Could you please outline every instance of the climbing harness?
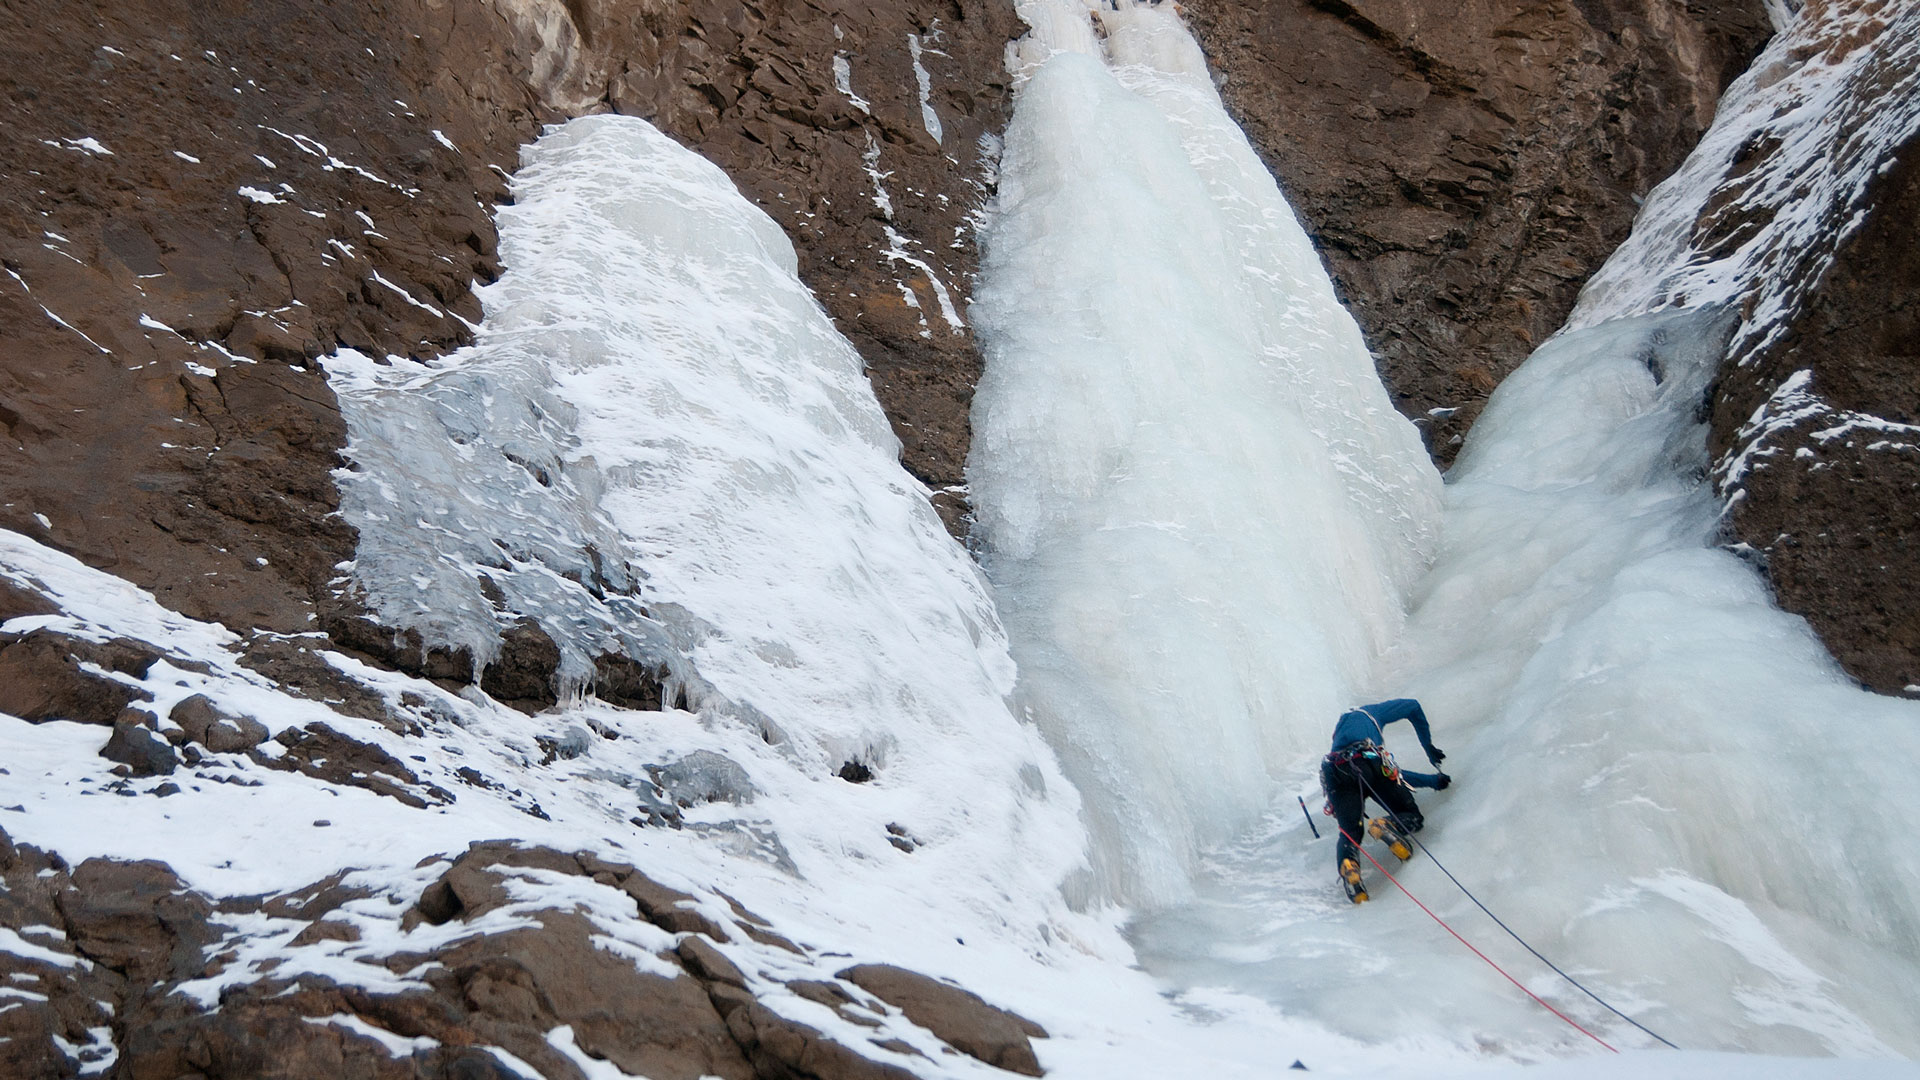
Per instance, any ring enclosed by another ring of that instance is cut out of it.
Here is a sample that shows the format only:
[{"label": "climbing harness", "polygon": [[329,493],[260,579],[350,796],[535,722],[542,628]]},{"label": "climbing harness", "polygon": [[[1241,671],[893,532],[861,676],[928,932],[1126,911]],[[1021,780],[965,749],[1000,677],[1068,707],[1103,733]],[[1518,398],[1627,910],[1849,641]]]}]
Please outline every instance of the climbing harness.
[{"label": "climbing harness", "polygon": [[[1398,814],[1378,799],[1371,786],[1367,785],[1368,794],[1392,816],[1399,829],[1476,906],[1525,949],[1563,979],[1615,1015],[1669,1048],[1679,1050],[1678,1046],[1616,1008],[1564,971],[1527,942],[1488,908],[1435,857],[1430,848],[1400,821]],[[1362,853],[1404,893],[1445,929],[1534,1000],[1569,1024],[1610,1050],[1617,1050],[1565,1016],[1527,989],[1462,937],[1450,926],[1415,897],[1368,853],[1361,849]],[[1348,835],[1357,850],[1359,843]]]},{"label": "climbing harness", "polygon": [[1341,748],[1327,755],[1326,760],[1336,768],[1357,775],[1365,784],[1368,771],[1376,771],[1389,782],[1396,783],[1400,782],[1400,770],[1392,754],[1383,747],[1370,740],[1364,740]]}]

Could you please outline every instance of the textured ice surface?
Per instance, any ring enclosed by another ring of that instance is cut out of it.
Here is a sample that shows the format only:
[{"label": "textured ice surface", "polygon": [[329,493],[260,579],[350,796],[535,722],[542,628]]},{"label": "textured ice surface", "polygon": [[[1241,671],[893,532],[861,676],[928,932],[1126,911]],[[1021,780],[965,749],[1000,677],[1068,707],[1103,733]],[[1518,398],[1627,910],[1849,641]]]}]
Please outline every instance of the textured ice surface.
[{"label": "textured ice surface", "polygon": [[1399,628],[1404,594],[1433,544],[1439,484],[1412,427],[1391,408],[1363,342],[1276,185],[1220,104],[1197,48],[1169,7],[1102,8],[1061,0],[1020,6],[1035,31],[1015,52],[1020,88],[973,314],[987,360],[975,402],[969,475],[984,553],[1022,670],[1022,695],[1086,797],[1096,843],[1097,891],[1142,900],[1181,895],[1197,847],[1224,839],[1272,799],[1270,773],[1322,738],[1325,721],[1369,680],[1371,664]]},{"label": "textured ice surface", "polygon": [[[385,619],[484,651],[501,608],[536,617],[560,645],[577,677],[593,653],[619,646],[672,664],[714,710],[746,716],[826,776],[854,758],[884,773],[918,725],[953,735],[1012,724],[1004,702],[1014,674],[985,585],[930,509],[923,489],[896,464],[897,447],[856,356],[796,278],[788,240],[712,166],[639,121],[600,117],[558,128],[529,148],[501,226],[506,275],[482,294],[488,314],[477,344],[430,365],[343,357],[332,362],[352,429],[344,511],[363,536],[355,577]],[[498,606],[483,593],[483,576],[505,596]]]},{"label": "textured ice surface", "polygon": [[[1614,321],[1552,339],[1497,392],[1449,480],[1445,541],[1382,682],[1425,702],[1456,785],[1446,794],[1420,793],[1429,826],[1422,836],[1443,862],[1526,939],[1613,1002],[1681,1046],[1797,1054],[1910,1055],[1918,1048],[1903,1018],[1920,995],[1920,912],[1908,888],[1920,873],[1920,855],[1867,825],[1915,814],[1906,776],[1879,763],[1920,755],[1920,708],[1851,687],[1799,619],[1778,612],[1750,567],[1710,545],[1716,524],[1696,406],[1718,358],[1730,315],[1709,309]],[[1302,760],[1265,828],[1216,853],[1197,904],[1155,914],[1136,929],[1147,966],[1184,982],[1237,986],[1358,1037],[1380,1030],[1524,1055],[1576,1052],[1585,1039],[1527,1001],[1368,868],[1374,903],[1351,909],[1334,889],[1330,840],[1311,841],[1292,792],[1320,806],[1312,760]],[[1403,868],[1375,851],[1411,890],[1556,1006],[1621,1046],[1652,1045],[1525,954],[1421,856]]]},{"label": "textured ice surface", "polygon": [[[897,459],[897,445],[852,350],[795,276],[791,244],[715,167],[635,118],[593,117],[553,129],[526,150],[512,205],[500,212],[504,276],[481,295],[487,314],[476,345],[429,365],[342,356],[331,363],[350,423],[352,470],[342,474],[346,513],[363,538],[355,576],[384,617],[442,640],[481,643],[494,632],[496,610],[476,579],[486,574],[510,614],[536,617],[577,667],[614,644],[663,659],[691,686],[705,726],[734,734],[751,752],[709,746],[745,770],[714,779],[721,806],[760,792],[752,804],[771,846],[804,876],[842,876],[846,858],[898,871],[884,825],[899,822],[928,844],[918,873],[970,875],[1046,904],[1054,883],[1082,859],[1076,797],[1037,733],[1008,710],[1014,667],[984,582]],[[856,787],[836,774],[857,759],[876,779]],[[564,711],[544,720],[557,735],[573,722]],[[819,816],[788,815],[797,800]]]},{"label": "textured ice surface", "polygon": [[[1920,705],[1867,694],[1845,679],[1801,620],[1777,611],[1755,572],[1716,544],[1719,507],[1711,495],[1701,405],[1729,335],[1767,334],[1808,261],[1830,257],[1848,202],[1911,123],[1913,95],[1897,95],[1844,146],[1834,144],[1842,113],[1865,107],[1846,93],[1850,79],[1912,79],[1914,68],[1862,50],[1809,48],[1810,29],[1778,39],[1734,89],[1696,156],[1651,197],[1631,239],[1588,286],[1569,329],[1548,342],[1494,394],[1448,478],[1444,538],[1403,637],[1381,668],[1380,691],[1422,698],[1457,783],[1447,794],[1421,794],[1435,854],[1525,938],[1617,1005],[1683,1047],[1871,1057],[1920,1053],[1910,1017],[1920,996],[1920,850],[1876,823],[1920,818],[1907,763],[1920,759]],[[1149,967],[1189,984],[1234,986],[1361,1038],[1379,1031],[1524,1057],[1592,1047],[1473,958],[1369,867],[1374,903],[1350,909],[1333,887],[1329,840],[1314,843],[1291,797],[1255,832],[1216,852],[1198,902],[1144,919],[1135,936]],[[1406,886],[1550,1002],[1621,1046],[1652,1043],[1543,968],[1478,912],[1426,858],[1417,856],[1400,875]],[[1694,246],[1691,225],[1735,149],[1770,131],[1786,148],[1743,181],[1764,225],[1739,247],[1714,254]],[[1897,24],[1881,44],[1903,48],[1920,8],[1880,5]],[[1858,7],[1835,10],[1832,39],[1861,42]],[[1295,765],[1292,788],[1318,806],[1311,758]]]}]

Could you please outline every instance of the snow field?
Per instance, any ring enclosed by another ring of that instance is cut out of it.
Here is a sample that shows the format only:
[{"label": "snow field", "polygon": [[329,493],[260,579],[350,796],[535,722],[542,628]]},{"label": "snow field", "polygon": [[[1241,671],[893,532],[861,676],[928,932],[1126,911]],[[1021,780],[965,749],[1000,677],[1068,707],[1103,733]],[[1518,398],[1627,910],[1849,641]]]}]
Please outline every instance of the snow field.
[{"label": "snow field", "polygon": [[[1052,886],[1020,882],[1022,852],[1002,846],[989,866],[956,865],[934,845],[871,855],[856,802],[884,790],[835,781],[810,797],[783,752],[751,733],[686,712],[636,712],[589,701],[531,718],[475,694],[453,695],[426,681],[369,668],[341,654],[322,654],[339,672],[382,696],[406,733],[287,694],[235,661],[231,632],[166,611],[148,594],[15,533],[0,531],[0,576],[55,599],[64,613],[9,620],[10,634],[44,627],[92,641],[138,637],[167,652],[139,685],[162,717],[182,698],[204,693],[223,711],[256,717],[275,733],[317,721],[389,753],[454,801],[418,809],[364,790],[257,767],[240,755],[218,755],[169,776],[117,781],[97,754],[108,733],[98,726],[0,717],[0,822],[15,841],[59,852],[73,864],[93,857],[164,860],[191,887],[213,897],[285,893],[345,870],[344,884],[370,891],[326,916],[356,928],[358,940],[292,944],[308,923],[254,913],[216,916],[226,936],[208,951],[237,953],[221,973],[180,987],[210,1006],[228,986],[307,974],[388,994],[419,985],[424,970],[393,974],[376,959],[529,925],[541,910],[575,911],[593,922],[598,943],[652,974],[673,974],[656,954],[677,940],[636,915],[631,898],[586,879],[526,868],[507,872],[515,902],[472,921],[400,929],[404,911],[469,843],[504,837],[633,864],[662,884],[694,894],[701,912],[724,927],[735,920],[720,889],[810,951],[804,958],[738,935],[718,947],[744,972],[763,1003],[834,1038],[930,1077],[981,1079],[1005,1074],[942,1047],[891,1010],[878,1030],[858,1026],[784,988],[789,979],[826,979],[849,964],[884,961],[947,977],[1044,1024],[1055,1036],[1034,1046],[1053,1076],[1175,1075],[1196,1062],[1212,1076],[1262,1076],[1245,1058],[1220,1054],[1145,974],[1131,968],[1115,912],[1071,913]],[[645,767],[705,750],[743,763],[761,790],[743,806],[718,801],[684,810],[685,829],[637,828],[630,823]],[[582,754],[543,765],[537,739],[576,726],[594,728]],[[1350,1049],[1350,1043],[1268,1020],[1293,1043]],[[36,941],[0,937],[0,953],[61,958]],[[898,1037],[925,1056],[889,1058],[869,1041]],[[328,1020],[386,1043],[395,1037],[345,1016]],[[806,836],[838,846],[821,861]],[[487,784],[465,783],[459,769],[473,769]],[[888,800],[924,806],[921,795]]]}]

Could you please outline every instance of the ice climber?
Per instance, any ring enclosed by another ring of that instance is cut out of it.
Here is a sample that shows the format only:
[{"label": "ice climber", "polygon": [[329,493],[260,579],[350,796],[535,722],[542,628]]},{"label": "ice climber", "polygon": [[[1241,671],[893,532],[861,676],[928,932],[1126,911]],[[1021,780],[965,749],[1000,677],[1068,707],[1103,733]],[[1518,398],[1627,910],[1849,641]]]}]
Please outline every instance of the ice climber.
[{"label": "ice climber", "polygon": [[1427,774],[1401,770],[1385,748],[1384,726],[1400,720],[1409,720],[1430,762],[1438,769],[1446,755],[1431,742],[1429,724],[1420,703],[1412,699],[1397,699],[1356,707],[1342,714],[1333,732],[1332,750],[1322,762],[1321,781],[1326,798],[1326,813],[1334,817],[1340,830],[1336,849],[1337,871],[1349,900],[1358,904],[1368,900],[1357,857],[1365,803],[1369,796],[1389,813],[1363,823],[1368,834],[1384,842],[1401,861],[1411,857],[1407,834],[1421,830],[1425,821],[1408,785],[1444,791],[1452,782],[1446,773]]}]

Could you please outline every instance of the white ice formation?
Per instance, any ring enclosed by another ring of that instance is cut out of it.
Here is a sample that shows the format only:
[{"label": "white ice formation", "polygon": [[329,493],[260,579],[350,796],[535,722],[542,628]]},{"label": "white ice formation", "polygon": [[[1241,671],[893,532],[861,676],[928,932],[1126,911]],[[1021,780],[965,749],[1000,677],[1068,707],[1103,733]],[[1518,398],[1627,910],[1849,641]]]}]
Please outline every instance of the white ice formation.
[{"label": "white ice formation", "polygon": [[1398,633],[1405,597],[1434,544],[1440,485],[1412,426],[1391,407],[1363,341],[1275,182],[1223,108],[1200,53],[1170,7],[1054,0],[1020,5],[1034,31],[1015,52],[1019,89],[974,312],[987,363],[976,397],[969,473],[984,554],[1022,670],[1022,702],[1047,732],[1086,799],[1095,846],[1094,894],[1157,902],[1183,895],[1196,852],[1233,834],[1272,801],[1272,775],[1323,739],[1329,717],[1370,683],[1373,662]]},{"label": "white ice formation", "polygon": [[[1677,176],[1653,192],[1631,239],[1589,285],[1571,323],[1498,388],[1447,480],[1443,543],[1377,686],[1425,702],[1457,783],[1449,793],[1422,796],[1433,854],[1530,942],[1623,1010],[1685,1047],[1872,1057],[1920,1053],[1908,1016],[1920,995],[1920,851],[1873,823],[1914,819],[1920,804],[1904,764],[1920,758],[1920,706],[1863,692],[1843,676],[1802,621],[1777,611],[1754,570],[1720,547],[1700,405],[1732,336],[1768,333],[1792,303],[1799,261],[1830,259],[1866,177],[1913,126],[1911,94],[1855,128],[1872,75],[1912,78],[1905,55],[1920,9],[1881,4],[1878,37],[1859,12],[1870,5],[1833,5],[1776,40],[1726,96],[1714,129]],[[1150,967],[1188,984],[1237,986],[1356,1036],[1385,1030],[1422,1043],[1477,1044],[1520,1056],[1576,1051],[1587,1040],[1520,996],[1370,870],[1377,901],[1353,912],[1335,904],[1326,845],[1312,845],[1291,797],[1275,808],[1264,830],[1217,854],[1198,903],[1149,918],[1137,937]],[[1560,1009],[1620,1045],[1652,1043],[1554,976],[1477,911],[1429,859],[1418,857],[1399,874],[1403,883]],[[1718,257],[1695,250],[1692,225],[1731,154],[1769,131],[1785,144],[1747,184],[1764,226]],[[1300,760],[1290,790],[1315,799],[1312,761]]]},{"label": "white ice formation", "polygon": [[853,762],[875,773],[860,813],[893,814],[851,848],[839,833],[781,836],[803,873],[828,872],[801,852],[889,851],[884,825],[904,822],[934,861],[1001,869],[1031,887],[1080,859],[1074,797],[1038,736],[1008,712],[1014,670],[985,584],[908,473],[854,351],[799,281],[789,240],[713,166],[638,119],[595,116],[554,129],[530,147],[500,222],[506,275],[481,293],[487,315],[476,344],[428,365],[343,354],[329,362],[349,422],[354,470],[342,472],[343,511],[362,536],[354,577],[384,620],[481,651],[498,623],[480,579],[491,580],[504,609],[538,618],[579,680],[594,653],[627,649],[670,665],[708,724],[773,747],[751,780],[768,790],[767,761],[777,761],[802,802],[844,800],[839,770]]}]

